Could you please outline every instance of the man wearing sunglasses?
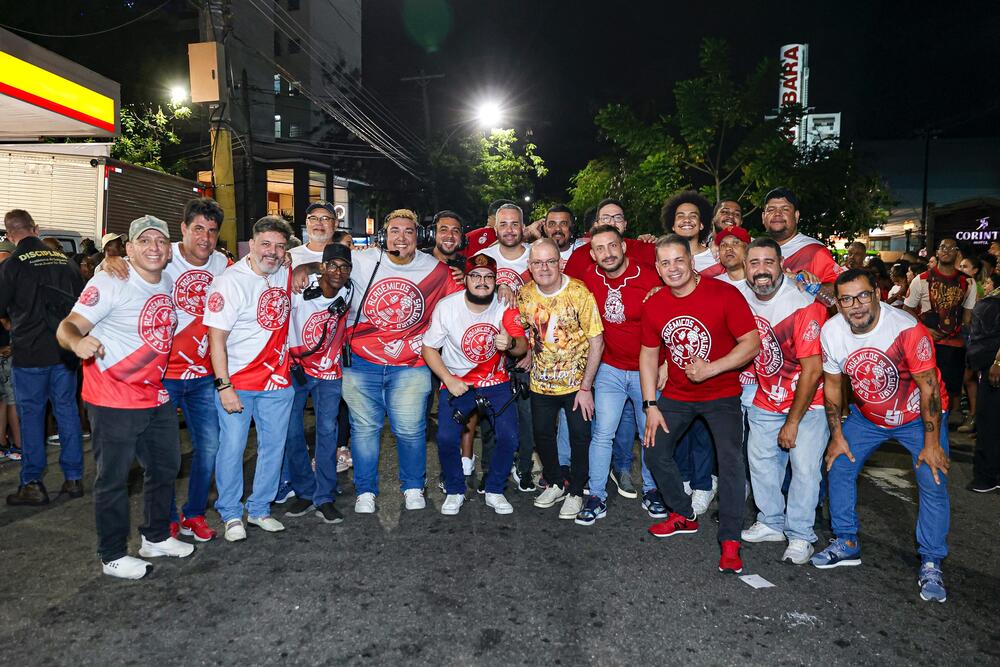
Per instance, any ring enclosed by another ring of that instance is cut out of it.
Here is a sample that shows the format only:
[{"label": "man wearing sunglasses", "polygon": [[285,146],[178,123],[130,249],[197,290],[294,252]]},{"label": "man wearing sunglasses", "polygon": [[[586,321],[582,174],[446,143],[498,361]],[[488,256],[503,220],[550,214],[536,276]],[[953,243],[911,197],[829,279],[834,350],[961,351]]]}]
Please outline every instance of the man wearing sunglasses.
[{"label": "man wearing sunglasses", "polygon": [[[857,513],[857,478],[868,457],[886,440],[896,440],[911,453],[919,494],[916,536],[921,563],[918,578],[922,600],[944,602],[946,598],[940,563],[947,553],[950,508],[948,491],[949,449],[947,426],[948,397],[936,365],[934,344],[929,330],[909,314],[880,302],[873,274],[853,268],[839,275],[833,287],[839,313],[824,325],[821,336],[825,382],[824,403],[831,437],[826,456],[832,529],[836,537],[826,549],[811,558],[817,568],[861,565],[861,546],[858,537],[860,529]],[[843,376],[847,376],[858,400],[841,424]]]}]

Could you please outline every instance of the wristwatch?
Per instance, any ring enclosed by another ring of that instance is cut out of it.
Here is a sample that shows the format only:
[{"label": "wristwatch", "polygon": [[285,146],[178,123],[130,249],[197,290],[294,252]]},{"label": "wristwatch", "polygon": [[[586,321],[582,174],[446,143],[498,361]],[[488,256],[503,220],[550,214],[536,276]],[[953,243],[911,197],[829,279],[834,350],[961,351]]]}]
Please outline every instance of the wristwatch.
[{"label": "wristwatch", "polygon": [[649,408],[652,407],[656,407],[657,405],[657,401],[653,400],[644,400],[642,403],[642,408],[644,411]]},{"label": "wristwatch", "polygon": [[230,379],[228,378],[223,378],[217,377],[214,381],[214,385],[217,389],[231,384]]}]

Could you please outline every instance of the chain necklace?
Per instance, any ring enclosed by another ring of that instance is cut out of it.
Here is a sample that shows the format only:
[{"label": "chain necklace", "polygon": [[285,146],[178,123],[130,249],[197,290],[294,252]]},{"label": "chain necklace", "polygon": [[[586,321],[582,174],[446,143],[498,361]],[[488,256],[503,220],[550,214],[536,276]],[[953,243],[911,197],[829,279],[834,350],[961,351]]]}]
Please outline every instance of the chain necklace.
[{"label": "chain necklace", "polygon": [[612,288],[605,277],[604,273],[599,270],[597,271],[608,291],[604,305],[604,312],[603,316],[606,321],[611,324],[620,324],[625,322],[625,308],[622,298],[622,291],[627,285],[630,280],[638,276],[640,272],[638,265],[636,265],[636,272],[632,275],[624,279],[621,285],[617,288]]}]

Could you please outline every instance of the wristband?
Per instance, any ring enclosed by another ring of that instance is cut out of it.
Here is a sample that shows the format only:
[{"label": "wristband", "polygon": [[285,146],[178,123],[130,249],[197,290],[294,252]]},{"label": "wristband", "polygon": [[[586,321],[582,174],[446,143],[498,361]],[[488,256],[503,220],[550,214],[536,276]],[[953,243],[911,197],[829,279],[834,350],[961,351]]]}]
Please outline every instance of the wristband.
[{"label": "wristband", "polygon": [[584,388],[581,386],[578,391],[583,392],[591,392],[591,389]]},{"label": "wristband", "polygon": [[642,403],[642,408],[644,411],[649,408],[652,407],[656,407],[657,405],[657,401],[655,400],[644,400]]},{"label": "wristband", "polygon": [[221,392],[222,391],[233,387],[234,386],[230,383],[227,383],[223,384],[217,384],[216,387],[217,392]]}]

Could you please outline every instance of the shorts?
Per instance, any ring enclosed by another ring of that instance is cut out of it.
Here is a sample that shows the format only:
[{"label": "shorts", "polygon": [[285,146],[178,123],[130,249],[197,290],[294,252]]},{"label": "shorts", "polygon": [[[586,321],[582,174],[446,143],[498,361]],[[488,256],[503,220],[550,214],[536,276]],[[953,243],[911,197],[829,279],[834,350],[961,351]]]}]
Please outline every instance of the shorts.
[{"label": "shorts", "polygon": [[11,366],[11,357],[0,357],[0,401],[10,405],[16,405]]}]

